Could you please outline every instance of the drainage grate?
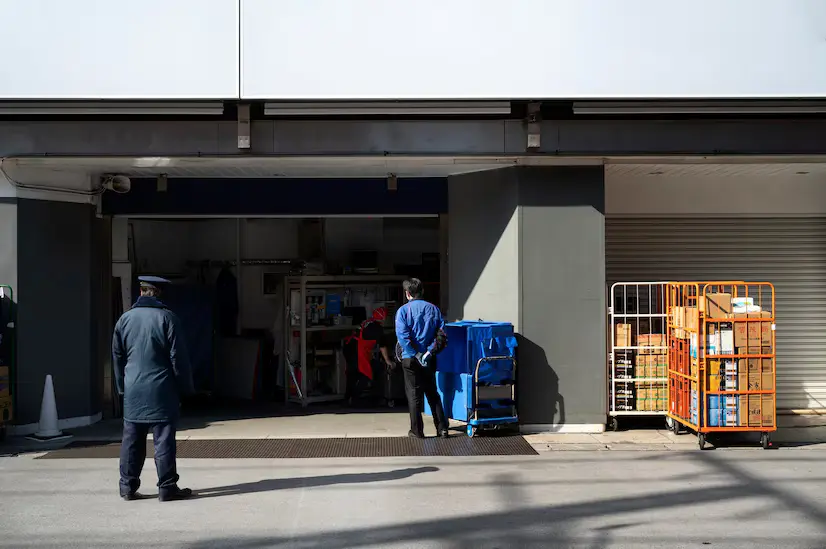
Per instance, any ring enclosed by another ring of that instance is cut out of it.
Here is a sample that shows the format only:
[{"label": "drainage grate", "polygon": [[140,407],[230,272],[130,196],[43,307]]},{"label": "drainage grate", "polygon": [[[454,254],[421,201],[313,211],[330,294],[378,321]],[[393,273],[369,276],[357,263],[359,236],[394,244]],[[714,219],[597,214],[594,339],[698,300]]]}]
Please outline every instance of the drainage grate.
[{"label": "drainage grate", "polygon": [[[308,439],[185,440],[177,442],[177,457],[185,459],[247,459],[252,458],[275,459],[382,457],[471,456],[490,456],[537,455],[536,451],[521,436],[468,438],[462,435],[448,439],[431,438],[420,440],[403,437]],[[118,458],[120,448],[119,443],[105,442],[75,442],[61,449],[49,452],[37,459],[82,459]],[[151,442],[147,449],[147,456],[151,458],[153,454]]]}]

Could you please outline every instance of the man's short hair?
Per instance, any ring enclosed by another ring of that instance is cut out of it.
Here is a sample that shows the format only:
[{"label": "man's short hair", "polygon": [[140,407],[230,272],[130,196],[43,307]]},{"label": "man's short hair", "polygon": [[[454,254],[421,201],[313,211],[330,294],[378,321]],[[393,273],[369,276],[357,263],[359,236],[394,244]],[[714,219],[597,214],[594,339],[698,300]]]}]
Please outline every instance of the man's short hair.
[{"label": "man's short hair", "polygon": [[411,278],[404,281],[403,286],[404,291],[408,293],[413,298],[422,298],[424,294],[424,288],[422,282],[417,278]]}]

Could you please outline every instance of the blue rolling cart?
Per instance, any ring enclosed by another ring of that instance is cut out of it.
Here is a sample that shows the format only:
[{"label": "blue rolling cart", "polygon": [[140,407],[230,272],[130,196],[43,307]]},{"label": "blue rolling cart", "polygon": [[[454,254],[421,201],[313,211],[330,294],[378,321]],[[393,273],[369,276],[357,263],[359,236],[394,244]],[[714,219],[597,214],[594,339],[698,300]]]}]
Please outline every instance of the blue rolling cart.
[{"label": "blue rolling cart", "polygon": [[[475,436],[480,430],[493,429],[518,423],[517,406],[515,392],[517,342],[512,324],[507,323],[476,321],[462,321],[445,325],[445,330],[448,340],[448,346],[438,357],[436,374],[439,393],[446,414],[449,418],[467,423],[467,436]],[[425,413],[432,414],[429,405],[425,403]]]}]

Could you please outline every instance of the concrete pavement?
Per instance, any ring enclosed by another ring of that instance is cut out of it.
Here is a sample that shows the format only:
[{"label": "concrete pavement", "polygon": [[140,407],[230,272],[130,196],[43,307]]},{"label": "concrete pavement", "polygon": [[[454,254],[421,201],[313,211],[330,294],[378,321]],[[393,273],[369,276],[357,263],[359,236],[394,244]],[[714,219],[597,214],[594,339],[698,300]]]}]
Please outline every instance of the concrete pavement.
[{"label": "concrete pavement", "polygon": [[[161,504],[154,499],[125,503],[116,496],[117,464],[116,460],[36,460],[29,456],[0,458],[0,546],[51,548],[145,547],[187,549],[230,547],[241,549],[276,548],[310,549],[391,548],[489,549],[567,547],[610,548],[651,547],[745,547],[826,548],[826,452],[769,451],[746,449],[741,451],[549,452],[536,457],[300,460],[192,460],[179,463],[184,482],[201,493],[194,501]],[[145,473],[145,493],[157,494],[150,462]]]}]

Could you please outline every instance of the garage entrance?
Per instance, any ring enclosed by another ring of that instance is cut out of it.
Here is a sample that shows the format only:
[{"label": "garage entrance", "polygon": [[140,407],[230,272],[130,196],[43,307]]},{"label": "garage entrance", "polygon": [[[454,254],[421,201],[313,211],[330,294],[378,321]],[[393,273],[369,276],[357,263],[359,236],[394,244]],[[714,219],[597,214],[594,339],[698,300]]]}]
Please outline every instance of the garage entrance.
[{"label": "garage entrance", "polygon": [[[394,349],[392,316],[401,303],[401,282],[407,277],[418,277],[425,283],[427,298],[438,305],[441,292],[439,216],[421,217],[377,217],[165,219],[128,219],[130,259],[136,275],[151,274],[162,276],[174,282],[163,297],[184,322],[197,389],[223,402],[297,402],[305,405],[328,401],[342,402],[346,386],[345,359],[341,343],[380,307],[387,311],[383,344]],[[382,395],[376,400],[400,400],[402,396]]]},{"label": "garage entrance", "polygon": [[[128,193],[104,196],[103,211],[113,215],[114,248],[125,248],[117,268],[123,310],[130,305],[139,290],[134,282],[141,275],[163,276],[173,282],[164,294],[164,301],[183,321],[198,397],[189,403],[190,412],[208,422],[325,413],[381,412],[407,415],[401,369],[388,370],[382,348],[392,360],[395,348],[394,313],[404,303],[401,286],[404,278],[417,277],[425,283],[426,298],[440,306],[448,290],[442,280],[443,216],[446,210],[446,182],[443,178],[407,179],[195,179],[135,178]],[[359,372],[351,338],[376,313],[379,319],[372,370]],[[113,415],[119,415],[118,402],[112,402]]]}]

